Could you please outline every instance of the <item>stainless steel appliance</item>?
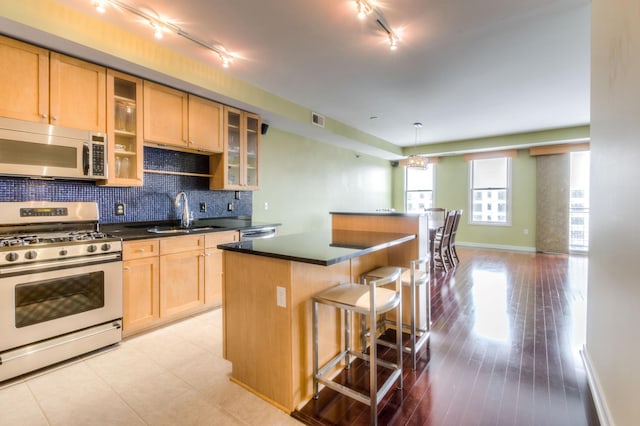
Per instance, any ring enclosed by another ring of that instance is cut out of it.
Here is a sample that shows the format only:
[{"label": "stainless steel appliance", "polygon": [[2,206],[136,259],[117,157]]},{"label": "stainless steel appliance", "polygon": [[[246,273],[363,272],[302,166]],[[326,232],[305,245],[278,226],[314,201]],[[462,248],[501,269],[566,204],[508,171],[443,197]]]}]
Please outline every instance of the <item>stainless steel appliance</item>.
[{"label": "stainless steel appliance", "polygon": [[0,206],[0,381],[121,341],[122,313],[122,241],[99,232],[98,209],[96,203],[74,202],[2,202]]},{"label": "stainless steel appliance", "polygon": [[98,133],[50,125],[0,117],[0,175],[25,176],[43,178],[84,179],[92,180],[105,179],[107,175],[107,135],[103,133]]},{"label": "stainless steel appliance", "polygon": [[239,231],[239,235],[240,241],[245,241],[276,237],[276,226],[264,226],[264,227],[245,229]]}]

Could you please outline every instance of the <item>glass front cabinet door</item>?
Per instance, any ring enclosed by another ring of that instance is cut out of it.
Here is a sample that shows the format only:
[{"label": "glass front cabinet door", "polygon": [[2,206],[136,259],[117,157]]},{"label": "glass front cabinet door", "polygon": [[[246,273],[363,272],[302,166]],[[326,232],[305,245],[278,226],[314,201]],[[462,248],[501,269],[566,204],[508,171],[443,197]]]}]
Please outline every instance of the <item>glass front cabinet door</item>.
[{"label": "glass front cabinet door", "polygon": [[107,70],[107,123],[108,145],[108,178],[100,184],[111,186],[143,186],[143,149],[142,126],[142,80],[116,71]]},{"label": "glass front cabinet door", "polygon": [[257,190],[259,186],[259,167],[261,118],[257,115],[229,107],[224,107],[224,154],[211,156],[211,170],[212,176],[210,188],[228,190]]}]

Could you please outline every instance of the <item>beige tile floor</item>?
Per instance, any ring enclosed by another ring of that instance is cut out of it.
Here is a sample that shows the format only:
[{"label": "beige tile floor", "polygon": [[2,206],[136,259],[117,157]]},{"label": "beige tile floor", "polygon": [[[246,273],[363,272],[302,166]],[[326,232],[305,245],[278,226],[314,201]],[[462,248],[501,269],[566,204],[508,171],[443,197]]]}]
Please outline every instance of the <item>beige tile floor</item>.
[{"label": "beige tile floor", "polygon": [[0,425],[22,426],[37,425],[261,425],[297,425],[297,421],[229,380],[231,365],[222,358],[221,313],[220,308],[154,331],[126,339],[113,349],[90,355],[42,372],[0,384]]}]

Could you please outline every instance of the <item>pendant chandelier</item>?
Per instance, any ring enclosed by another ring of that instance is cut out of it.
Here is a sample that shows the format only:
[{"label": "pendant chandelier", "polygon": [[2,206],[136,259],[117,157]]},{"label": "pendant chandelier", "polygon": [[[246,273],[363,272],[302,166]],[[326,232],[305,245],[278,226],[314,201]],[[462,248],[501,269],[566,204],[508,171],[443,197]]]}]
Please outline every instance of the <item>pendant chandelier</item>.
[{"label": "pendant chandelier", "polygon": [[[406,165],[407,167],[416,168],[426,168],[427,162],[425,157],[413,154],[407,158]],[[418,122],[413,123],[416,130],[415,131],[416,136],[415,137],[414,147],[417,147],[418,138],[419,130],[422,126],[422,123]]]}]

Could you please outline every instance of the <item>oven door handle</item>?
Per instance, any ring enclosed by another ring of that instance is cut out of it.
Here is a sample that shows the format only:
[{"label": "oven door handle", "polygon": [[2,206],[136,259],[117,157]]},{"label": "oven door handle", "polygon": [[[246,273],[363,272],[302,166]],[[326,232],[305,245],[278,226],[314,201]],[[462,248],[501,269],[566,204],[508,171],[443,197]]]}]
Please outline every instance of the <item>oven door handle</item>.
[{"label": "oven door handle", "polygon": [[26,264],[6,267],[0,269],[0,276],[3,275],[30,272],[53,266],[58,267],[67,266],[84,265],[88,263],[114,261],[121,260],[121,253],[113,253],[90,257],[89,258],[85,257],[61,260],[45,263]]}]

